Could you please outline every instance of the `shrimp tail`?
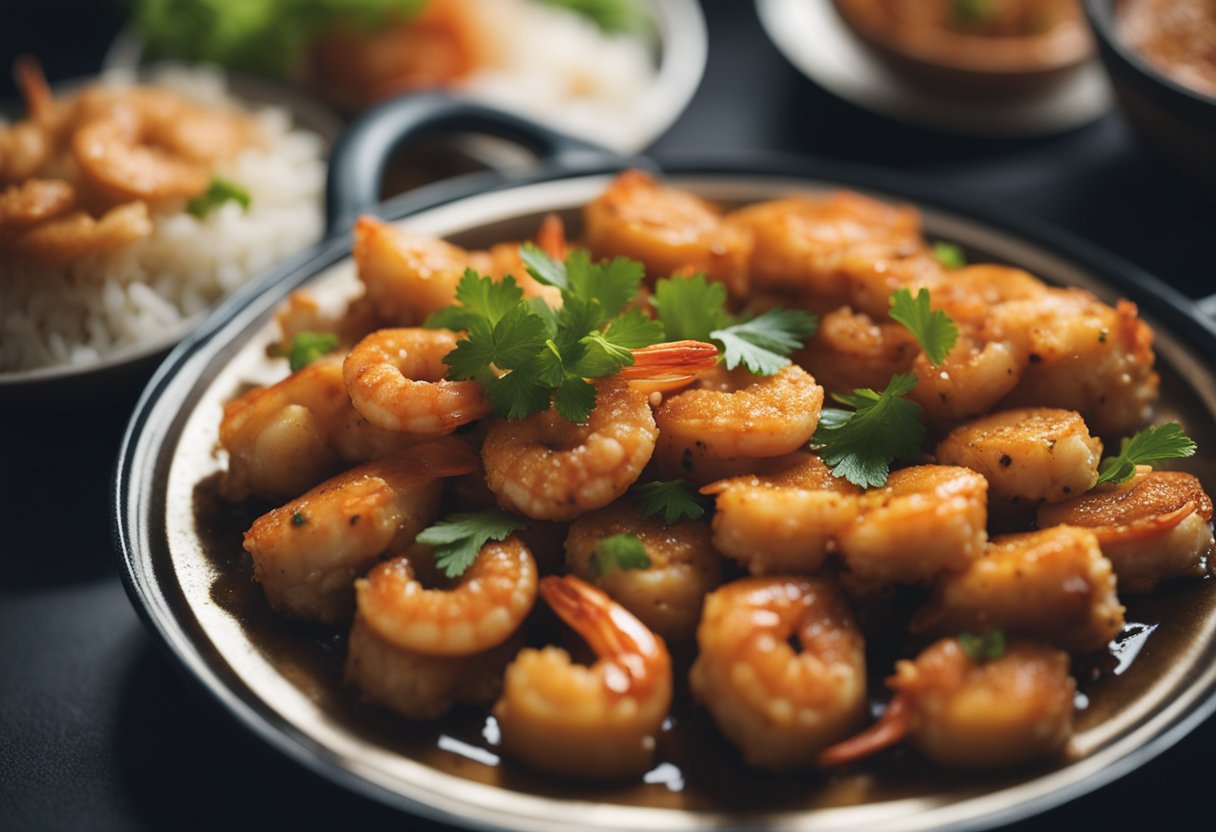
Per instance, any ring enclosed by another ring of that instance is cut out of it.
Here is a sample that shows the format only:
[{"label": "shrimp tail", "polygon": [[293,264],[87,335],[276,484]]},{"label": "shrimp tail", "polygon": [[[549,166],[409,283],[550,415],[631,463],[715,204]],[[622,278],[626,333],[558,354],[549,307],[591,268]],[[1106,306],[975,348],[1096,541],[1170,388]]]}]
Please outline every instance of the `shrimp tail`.
[{"label": "shrimp tail", "polygon": [[539,227],[536,237],[537,244],[549,257],[563,262],[569,251],[564,224],[560,216],[551,212],[544,217]]},{"label": "shrimp tail", "polygon": [[897,744],[907,736],[911,729],[910,709],[905,698],[898,695],[892,699],[882,716],[869,728],[855,736],[833,745],[821,752],[817,759],[820,768],[829,768],[854,762]]},{"label": "shrimp tail", "polygon": [[630,613],[594,586],[572,575],[552,575],[541,579],[539,587],[541,595],[558,616],[583,637],[597,655],[615,658],[631,675],[630,689],[638,693],[653,682],[645,658],[665,656],[666,648],[662,640]]},{"label": "shrimp tail", "polygon": [[14,76],[25,100],[31,119],[40,123],[50,116],[54,100],[43,69],[39,61],[31,55],[22,55],[15,61]]},{"label": "shrimp tail", "polygon": [[715,344],[692,340],[684,340],[658,344],[633,350],[634,364],[622,369],[619,375],[647,391],[670,392],[686,387],[701,374],[717,367],[719,351]]}]

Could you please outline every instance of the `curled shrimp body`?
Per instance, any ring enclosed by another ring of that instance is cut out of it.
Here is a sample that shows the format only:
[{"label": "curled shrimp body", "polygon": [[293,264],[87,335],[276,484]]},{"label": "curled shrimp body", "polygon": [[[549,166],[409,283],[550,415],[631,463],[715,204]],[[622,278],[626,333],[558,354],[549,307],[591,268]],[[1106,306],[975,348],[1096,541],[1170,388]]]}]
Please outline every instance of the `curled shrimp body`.
[{"label": "curled shrimp body", "polygon": [[836,309],[822,316],[818,330],[794,356],[797,363],[811,371],[828,392],[849,393],[855,388],[883,389],[894,374],[908,371],[919,353],[919,347],[913,335],[903,325],[890,321],[876,320],[847,306]]},{"label": "curled shrimp body", "polygon": [[[709,594],[697,635],[700,652],[690,671],[691,689],[725,735],[740,748],[747,763],[780,771],[813,763],[821,750],[853,732],[865,716],[866,680],[863,637],[840,591],[827,579],[783,577],[764,578],[752,577],[730,583]],[[790,645],[796,637],[799,650]]]},{"label": "curled shrimp body", "polygon": [[261,584],[273,609],[284,614],[335,624],[349,616],[354,602],[353,581],[384,553],[406,547],[437,513],[441,494],[441,478],[466,473],[474,467],[474,455],[462,446],[438,444],[414,449],[399,457],[359,466],[322,483],[300,497],[258,518],[244,536],[244,548],[252,555],[255,579]]},{"label": "curled shrimp body", "polygon": [[928,422],[937,425],[949,425],[990,410],[1018,385],[1028,361],[1028,350],[1020,340],[998,340],[988,341],[963,333],[940,365],[934,365],[923,352],[911,365],[918,381],[908,397],[920,405]]},{"label": "curled shrimp body", "polygon": [[716,509],[713,520],[713,542],[720,551],[748,568],[752,574],[807,574],[819,571],[833,547],[835,535],[859,516],[861,489],[844,479],[835,477],[819,457],[809,454],[799,454],[782,470],[773,473],[745,475],[719,481],[703,488],[701,493],[716,494]]},{"label": "curled shrimp body", "polygon": [[1069,674],[1069,655],[1042,643],[1029,640],[1012,640],[999,657],[979,663],[969,658],[957,638],[945,638],[933,644],[912,661],[898,661],[895,674],[886,681],[895,694],[880,720],[864,732],[826,750],[818,760],[824,767],[853,762],[906,739],[924,756],[937,763],[956,767],[1005,768],[1048,758],[1060,753],[1071,738],[1075,681]]},{"label": "curled shrimp body", "polygon": [[104,116],[96,117],[78,127],[72,138],[73,154],[79,169],[91,186],[115,201],[136,200],[157,200],[195,197],[206,191],[211,179],[211,172],[205,163],[180,156],[149,142],[151,125],[147,113],[136,107],[115,107]]},{"label": "curled shrimp body", "polygon": [[[659,518],[645,517],[629,500],[619,500],[604,508],[581,516],[572,523],[565,543],[566,565],[571,573],[596,585],[636,616],[646,626],[671,644],[691,639],[699,620],[705,595],[721,583],[721,559],[712,544],[709,524],[703,520],[684,520],[667,526]],[[602,539],[619,534],[631,534],[643,544],[649,563],[645,568],[597,570],[593,562],[597,547]]]},{"label": "curled shrimp body", "polygon": [[[842,303],[849,299],[849,281],[841,266],[848,253],[858,247],[867,248],[870,262],[883,254],[909,256],[925,247],[919,232],[919,216],[914,209],[893,207],[857,194],[838,192],[824,198],[790,197],[751,205],[727,215],[729,221],[752,234],[754,243],[749,263],[750,280],[757,290],[774,290]],[[880,314],[886,314],[888,289],[881,298]]]},{"label": "curled shrimp body", "polygon": [[546,577],[541,581],[540,592],[555,613],[587,642],[597,659],[590,667],[573,664],[567,651],[554,647],[522,650],[507,669],[502,695],[492,710],[501,728],[504,751],[538,769],[561,776],[583,779],[608,779],[639,775],[652,765],[658,735],[670,708],[673,686],[671,659],[664,641],[600,590],[571,575]]},{"label": "curled shrimp body", "polygon": [[487,484],[503,507],[537,519],[568,520],[613,502],[638,478],[654,451],[657,430],[646,394],[633,388],[624,380],[611,377],[595,381],[596,405],[585,424],[574,424],[551,409],[516,420],[500,420],[489,426],[482,449]]},{"label": "curled shrimp body", "polygon": [[937,447],[937,459],[944,464],[965,466],[984,475],[994,497],[1056,502],[1084,493],[1096,483],[1102,448],[1101,440],[1092,436],[1079,413],[1055,408],[1026,408],[997,412],[968,422],[954,429]]},{"label": "curled shrimp body", "polygon": [[482,546],[475,560],[450,589],[427,589],[417,580],[409,560],[399,559],[383,563],[355,583],[358,611],[368,627],[387,642],[405,650],[431,656],[469,656],[499,645],[516,631],[532,608],[537,590],[537,567],[530,550],[514,535],[500,542],[489,541]]},{"label": "curled shrimp body", "polygon": [[741,368],[706,379],[700,389],[691,389],[666,399],[654,413],[659,432],[659,460],[663,476],[702,480],[698,473],[713,466],[714,461],[781,456],[796,450],[809,441],[817,426],[824,393],[814,378],[799,366],[791,364],[769,377],[754,376]]},{"label": "curled shrimp body", "polygon": [[43,221],[16,235],[8,244],[8,248],[20,256],[45,264],[62,264],[93,252],[113,250],[149,236],[153,230],[153,221],[144,202],[129,202],[112,208],[97,219],[83,211],[73,211]]},{"label": "curled shrimp body", "polygon": [[488,650],[468,656],[432,656],[402,649],[379,635],[357,613],[349,636],[344,674],[346,681],[356,686],[365,699],[391,709],[411,719],[425,720],[438,718],[456,705],[490,705],[497,697],[501,689],[503,671],[523,641],[517,635]]},{"label": "curled shrimp body", "polygon": [[747,261],[751,245],[751,234],[738,226],[726,222],[714,206],[691,193],[659,184],[649,175],[637,170],[629,170],[620,174],[604,192],[584,208],[585,237],[589,249],[595,257],[622,256],[644,262],[648,276],[665,276],[680,273],[702,273],[709,279],[724,283],[733,295],[744,296],[747,288]]},{"label": "curled shrimp body", "polygon": [[253,389],[226,403],[220,427],[220,445],[228,453],[228,465],[219,489],[224,497],[235,502],[253,496],[276,500],[299,495],[334,472],[343,463],[361,463],[400,452],[417,443],[416,438],[386,431],[368,423],[352,407],[343,382],[341,358],[327,355],[270,387]]},{"label": "curled shrimp body", "polygon": [[1072,653],[1085,653],[1101,649],[1124,627],[1124,609],[1117,596],[1115,575],[1092,532],[1067,525],[1034,532],[994,537],[985,554],[958,573],[941,577],[931,601],[918,611],[911,624],[912,631],[942,634],[1000,628],[1007,633],[1043,638]]},{"label": "curled shrimp body", "polygon": [[1099,436],[1131,435],[1145,424],[1158,393],[1159,379],[1153,368],[1152,330],[1139,318],[1136,306],[1125,299],[1112,309],[1084,290],[1051,288],[1038,297],[999,304],[991,310],[994,325],[1011,334],[1022,333],[1029,341],[1029,363],[1017,386],[1002,403],[1007,407],[1048,406],[1077,410]]},{"label": "curled shrimp body", "polygon": [[0,241],[10,235],[45,221],[62,215],[72,209],[76,203],[75,189],[65,181],[49,179],[29,179],[20,184],[11,186],[0,192]]},{"label": "curled shrimp body", "polygon": [[1038,512],[1038,524],[1042,529],[1063,524],[1088,529],[1094,533],[1105,557],[1110,561],[1117,577],[1120,593],[1148,592],[1163,580],[1182,577],[1199,577],[1206,574],[1205,561],[1214,547],[1212,527],[1213,505],[1198,479],[1188,473],[1155,471],[1147,466],[1139,466],[1132,479],[1120,485],[1104,484],[1083,495],[1064,502],[1041,506]]},{"label": "curled shrimp body", "polygon": [[343,366],[343,378],[352,403],[363,416],[376,426],[422,438],[432,438],[452,432],[458,427],[489,415],[490,405],[477,381],[450,381],[443,378],[447,368],[442,359],[455,348],[459,335],[446,330],[415,328],[395,328],[376,331],[361,340],[346,357]]},{"label": "curled shrimp body", "polygon": [[861,516],[837,534],[837,545],[841,556],[853,577],[863,584],[920,583],[932,580],[942,573],[961,569],[983,554],[987,536],[987,482],[981,475],[962,467],[922,465],[891,472],[886,487],[869,490],[861,499]]}]

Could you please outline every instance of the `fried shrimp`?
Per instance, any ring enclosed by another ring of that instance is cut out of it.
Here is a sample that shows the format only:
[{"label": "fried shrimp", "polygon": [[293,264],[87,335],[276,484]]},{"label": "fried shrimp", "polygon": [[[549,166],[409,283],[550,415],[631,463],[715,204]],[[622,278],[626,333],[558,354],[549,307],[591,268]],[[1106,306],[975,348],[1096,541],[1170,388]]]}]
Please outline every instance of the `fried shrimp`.
[{"label": "fried shrimp", "polygon": [[833,548],[835,535],[859,516],[861,489],[846,480],[834,476],[819,457],[803,453],[794,456],[788,466],[774,473],[746,475],[718,481],[702,488],[702,493],[716,495],[716,509],[713,519],[713,542],[720,551],[748,568],[752,574],[807,574],[817,572]]},{"label": "fried shrimp", "polygon": [[72,138],[73,156],[81,173],[89,185],[114,201],[142,200],[151,201],[198,196],[206,190],[211,180],[211,171],[206,163],[178,155],[152,143],[150,133],[153,129],[152,116],[141,107],[115,107],[103,116],[96,117],[78,126]]},{"label": "fried shrimp", "polygon": [[991,493],[995,497],[1058,502],[1088,491],[1097,480],[1102,441],[1091,435],[1079,413],[1055,408],[1024,408],[993,413],[958,426],[937,446],[936,455],[942,464],[965,466],[982,474],[988,481]]},{"label": "fried shrimp", "polygon": [[516,536],[510,536],[500,542],[490,540],[482,546],[473,563],[449,589],[426,589],[416,578],[409,560],[399,559],[383,563],[354,584],[359,612],[368,627],[387,642],[405,650],[430,656],[466,656],[485,651],[500,644],[516,631],[532,608],[537,590],[537,567],[531,552]]},{"label": "fried shrimp", "polygon": [[489,268],[488,256],[481,262],[464,250],[442,240],[415,234],[364,214],[355,223],[353,255],[359,278],[366,288],[366,297],[384,320],[395,326],[421,325],[429,314],[454,304],[457,285],[466,268],[472,267],[483,273]]},{"label": "fried shrimp", "polygon": [[17,254],[45,264],[56,264],[68,262],[89,253],[117,249],[149,236],[153,230],[153,222],[144,202],[129,202],[110,209],[98,219],[82,211],[74,211],[39,223],[20,233],[12,239],[8,247]]},{"label": "fried shrimp", "polygon": [[637,480],[653,453],[658,431],[645,393],[632,388],[626,380],[611,377],[595,380],[596,405],[585,424],[576,424],[560,416],[554,408],[519,419],[495,421],[488,429],[482,449],[487,484],[503,507],[537,519],[568,520],[612,502]]},{"label": "fried shrimp", "polygon": [[1148,592],[1163,580],[1182,577],[1199,577],[1206,574],[1205,559],[1211,554],[1214,545],[1212,528],[1213,504],[1197,478],[1188,473],[1155,471],[1147,466],[1139,466],[1131,480],[1119,485],[1104,484],[1085,494],[1067,501],[1039,507],[1038,526],[1045,528],[1064,524],[1087,529],[1094,533],[1105,557],[1110,561],[1117,577],[1120,592],[1133,593]]},{"label": "fried shrimp", "polygon": [[[668,526],[659,519],[645,516],[629,501],[623,498],[604,508],[581,516],[572,523],[565,543],[566,565],[570,573],[593,583],[636,616],[646,626],[671,644],[691,639],[699,620],[705,595],[721,583],[721,558],[712,545],[709,524],[703,520],[684,520]],[[599,570],[596,566],[596,552],[601,539],[620,534],[631,535],[640,541],[650,564],[643,568]]]},{"label": "fried shrimp", "polygon": [[958,573],[942,576],[929,603],[918,611],[911,624],[912,632],[942,634],[1000,628],[1007,633],[1047,639],[1072,653],[1085,653],[1101,649],[1124,627],[1124,609],[1116,594],[1115,575],[1091,530],[1059,525],[1042,531],[1001,536],[992,540],[985,554]]},{"label": "fried shrimp", "polygon": [[725,585],[708,595],[697,635],[700,652],[689,673],[692,690],[725,735],[740,748],[747,763],[776,771],[812,764],[821,750],[855,731],[865,716],[866,686],[863,638],[842,595],[831,581],[820,578],[751,577]]},{"label": "fried shrimp", "polygon": [[584,210],[585,239],[594,257],[622,256],[641,261],[652,278],[678,274],[703,273],[708,279],[724,283],[733,296],[743,297],[747,290],[747,262],[751,246],[751,233],[725,221],[716,207],[691,193],[659,184],[649,175],[637,170],[629,170],[620,174],[598,198],[587,204]]},{"label": "fried shrimp", "polygon": [[665,642],[602,591],[573,576],[547,576],[540,583],[541,594],[557,615],[586,641],[597,658],[591,666],[574,665],[566,651],[554,646],[522,650],[506,671],[502,696],[492,709],[502,731],[503,748],[507,753],[538,769],[558,776],[582,779],[611,779],[640,775],[652,765],[658,735],[671,705],[673,686],[671,661]]},{"label": "fried shrimp", "polygon": [[322,483],[300,497],[260,517],[244,535],[244,548],[253,558],[255,579],[262,585],[271,607],[280,613],[330,624],[346,619],[354,607],[353,581],[383,554],[406,547],[437,513],[441,494],[441,478],[466,473],[475,466],[475,456],[464,446],[446,443],[419,446],[396,458],[361,465]]},{"label": "fried shrimp", "polygon": [[934,762],[953,767],[1005,768],[1048,758],[1062,751],[1071,736],[1075,682],[1069,674],[1069,655],[1047,645],[1029,640],[1016,640],[1007,645],[1000,656],[980,663],[970,659],[957,638],[946,638],[933,644],[912,661],[900,660],[887,684],[896,693],[879,721],[860,734],[825,750],[819,757],[820,766],[835,766],[853,762],[907,739],[923,755]]},{"label": "fried shrimp", "polygon": [[0,244],[7,237],[39,223],[63,215],[76,205],[76,190],[67,183],[60,180],[44,179],[29,179],[20,184],[11,186],[0,193]]},{"label": "fried shrimp", "polygon": [[823,401],[823,390],[809,373],[796,365],[789,365],[770,377],[755,376],[742,369],[704,378],[700,389],[691,389],[666,399],[657,409],[654,417],[659,430],[659,464],[663,476],[705,481],[703,472],[714,469],[715,461],[772,457],[793,452],[805,444],[815,431]]},{"label": "fried shrimp", "polygon": [[446,368],[442,358],[455,348],[459,336],[449,330],[414,328],[381,329],[365,337],[348,354],[343,365],[343,378],[353,406],[369,421],[382,428],[424,438],[441,436],[489,414],[490,404],[477,381],[449,381],[444,379]]},{"label": "fried shrimp", "polygon": [[829,393],[849,393],[855,388],[883,389],[893,375],[910,370],[919,352],[919,347],[913,335],[903,325],[890,321],[878,321],[849,307],[841,307],[822,316],[818,330],[794,356],[795,361],[802,366],[813,370],[818,381]]},{"label": "fried shrimp", "polygon": [[946,572],[961,570],[985,552],[988,484],[982,476],[966,468],[950,466],[922,465],[891,472],[886,487],[869,490],[861,499],[861,515],[837,534],[837,544],[841,557],[855,579],[866,585],[927,582]]},{"label": "fried shrimp", "polygon": [[1020,332],[1029,341],[1029,364],[1017,386],[1002,403],[1005,407],[1048,406],[1079,411],[1092,430],[1102,436],[1129,435],[1145,425],[1153,402],[1157,399],[1159,379],[1153,368],[1152,331],[1138,316],[1136,306],[1125,299],[1112,308],[1082,289],[1049,288],[1036,297],[999,304],[989,311],[995,326],[1012,335]]},{"label": "fried shrimp", "polygon": [[1023,342],[1015,340],[987,341],[963,333],[941,364],[934,365],[923,352],[911,364],[918,382],[908,397],[920,405],[928,422],[935,425],[950,425],[990,410],[1017,386],[1028,363],[1028,351]]}]

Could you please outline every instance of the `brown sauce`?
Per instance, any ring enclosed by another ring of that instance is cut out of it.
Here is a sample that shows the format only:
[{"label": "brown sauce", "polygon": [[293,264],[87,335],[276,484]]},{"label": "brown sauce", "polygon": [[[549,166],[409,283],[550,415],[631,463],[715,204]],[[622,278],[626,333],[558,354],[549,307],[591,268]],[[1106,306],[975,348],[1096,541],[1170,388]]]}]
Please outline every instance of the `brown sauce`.
[{"label": "brown sauce", "polygon": [[1210,96],[1216,96],[1216,0],[1124,0],[1118,5],[1117,24],[1120,37],[1157,69],[1178,83]]}]

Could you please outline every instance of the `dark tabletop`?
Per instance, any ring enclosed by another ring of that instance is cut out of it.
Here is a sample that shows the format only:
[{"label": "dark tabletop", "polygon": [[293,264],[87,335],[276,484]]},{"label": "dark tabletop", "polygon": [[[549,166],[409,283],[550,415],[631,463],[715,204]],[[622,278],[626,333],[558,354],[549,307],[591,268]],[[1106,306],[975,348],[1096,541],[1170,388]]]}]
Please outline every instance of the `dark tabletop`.
[{"label": "dark tabletop", "polygon": [[[425,824],[345,793],[264,748],[202,697],[154,641],[131,607],[121,584],[111,543],[107,497],[120,434],[138,386],[115,384],[68,404],[0,401],[5,446],[0,449],[0,517],[4,530],[0,568],[0,829],[146,829],[273,825],[277,828],[430,828]],[[1117,113],[1076,131],[1041,139],[1004,141],[958,138],[893,124],[834,99],[803,77],[772,48],[747,0],[706,0],[711,55],[702,86],[688,110],[653,149],[664,152],[781,150],[912,172],[962,192],[993,199],[1044,218],[1124,256],[1194,298],[1216,291],[1207,247],[1216,228],[1216,203],[1139,146]],[[1211,772],[1216,770],[1216,722],[1209,721],[1170,750],[1112,785],[1010,829],[1115,828],[1209,828]],[[4,3],[0,16],[0,68],[25,50],[41,57],[52,80],[96,71],[107,44],[123,22],[118,3],[42,0]],[[15,90],[5,77],[0,99],[11,98]]]}]

